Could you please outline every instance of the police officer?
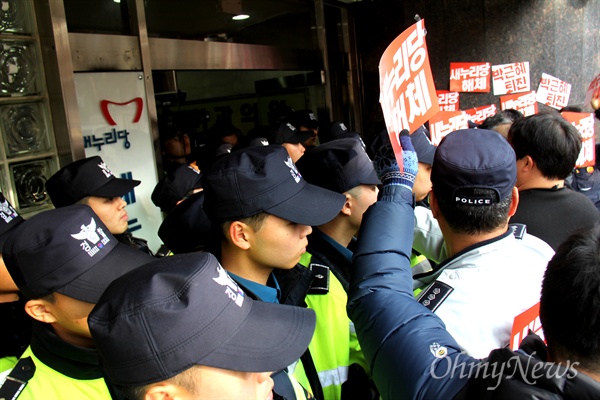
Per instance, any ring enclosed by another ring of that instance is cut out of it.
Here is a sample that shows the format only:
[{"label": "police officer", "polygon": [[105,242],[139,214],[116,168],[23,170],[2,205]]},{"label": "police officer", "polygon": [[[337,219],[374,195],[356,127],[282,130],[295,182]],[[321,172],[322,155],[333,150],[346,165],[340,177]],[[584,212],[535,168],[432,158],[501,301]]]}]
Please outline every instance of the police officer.
[{"label": "police officer", "polygon": [[102,159],[98,155],[73,162],[67,165],[50,177],[46,183],[46,188],[53,204],[57,208],[79,203],[89,205],[116,238],[121,242],[129,246],[140,250],[152,255],[146,240],[135,237],[128,231],[128,215],[125,209],[127,203],[120,197],[128,193],[141,183],[137,180],[116,178]]},{"label": "police officer", "polygon": [[314,227],[313,231],[308,237],[308,247],[300,262],[318,276],[306,298],[306,304],[317,312],[317,326],[314,337],[309,347],[319,378],[325,399],[357,398],[366,399],[372,398],[373,393],[369,388],[366,363],[352,325],[345,312],[352,258],[352,251],[348,249],[361,224],[363,214],[377,199],[379,179],[377,177],[371,161],[359,140],[351,138],[333,140],[308,151],[297,163],[299,171],[308,182],[320,187],[340,193],[345,196],[345,203],[337,215],[330,221]]},{"label": "police officer", "polygon": [[96,349],[87,325],[87,317],[104,290],[112,280],[143,264],[153,261],[153,257],[118,242],[91,208],[85,205],[78,204],[37,214],[16,228],[3,247],[3,254],[7,269],[21,292],[27,299],[25,310],[33,320],[33,334],[31,343],[13,369],[4,372],[2,378],[9,374],[0,389],[0,398],[26,400],[44,399],[49,400],[76,399],[98,400],[116,398],[116,394],[106,383],[100,366]]}]

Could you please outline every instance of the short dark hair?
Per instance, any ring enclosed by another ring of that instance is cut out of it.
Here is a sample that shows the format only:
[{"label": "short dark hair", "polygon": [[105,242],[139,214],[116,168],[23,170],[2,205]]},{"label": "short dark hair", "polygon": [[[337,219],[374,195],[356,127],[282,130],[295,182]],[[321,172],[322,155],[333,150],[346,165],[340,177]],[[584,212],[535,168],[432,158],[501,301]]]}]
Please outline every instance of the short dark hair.
[{"label": "short dark hair", "polygon": [[[467,205],[455,202],[453,199],[435,195],[441,213],[451,229],[456,233],[471,235],[490,232],[503,226],[508,220],[508,214],[512,200],[512,195],[494,204],[482,206],[480,205]],[[486,197],[493,196],[497,196],[497,192],[492,189],[474,188],[472,195]]]},{"label": "short dark hair", "polygon": [[549,263],[542,284],[540,307],[540,318],[550,354],[558,361],[578,361],[582,369],[596,373],[600,372],[600,340],[597,335],[600,330],[600,224],[596,224],[594,227],[574,234],[559,246],[556,253]]},{"label": "short dark hair", "polygon": [[222,236],[222,240],[226,239],[226,233],[230,226],[232,222],[239,221],[250,226],[256,233],[260,230],[264,221],[269,214],[270,213],[264,212],[259,213],[245,218],[234,220],[221,222],[220,224]]},{"label": "short dark hair", "polygon": [[499,125],[507,124],[511,124],[518,120],[523,118],[524,116],[520,111],[512,109],[507,109],[499,112],[492,116],[486,118],[483,122],[479,127],[479,129],[492,129]]},{"label": "short dark hair", "polygon": [[507,139],[515,151],[517,160],[521,159],[528,155],[533,159],[542,175],[549,179],[566,179],[574,168],[582,146],[581,136],[574,126],[557,113],[553,112],[533,115],[517,121],[510,128]]}]

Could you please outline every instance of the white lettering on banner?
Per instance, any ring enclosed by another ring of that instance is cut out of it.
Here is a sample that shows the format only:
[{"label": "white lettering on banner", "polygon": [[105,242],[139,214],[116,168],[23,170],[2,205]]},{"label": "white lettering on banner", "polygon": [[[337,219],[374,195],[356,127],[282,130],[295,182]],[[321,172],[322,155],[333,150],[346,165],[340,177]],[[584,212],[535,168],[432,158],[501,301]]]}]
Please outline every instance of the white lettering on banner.
[{"label": "white lettering on banner", "polygon": [[432,105],[431,99],[430,97],[424,70],[421,70],[414,81],[408,84],[405,94],[408,99],[410,112],[409,119],[409,123],[414,122],[416,116],[423,116]]},{"label": "white lettering on banner", "polygon": [[[390,121],[391,129],[396,132],[409,127],[409,122],[413,122],[415,116],[423,115],[432,104],[424,71],[420,72],[413,81],[408,83],[407,90],[399,95],[396,102],[394,94],[402,88],[403,84],[409,80],[412,72],[418,71],[423,65],[427,56],[427,52],[423,46],[425,34],[422,21],[418,21],[415,31],[411,33],[407,39],[396,52],[393,57],[394,67],[391,71],[385,73],[381,89],[381,101],[383,112],[387,116],[386,121]],[[408,100],[411,114],[407,115],[406,100]]]},{"label": "white lettering on banner", "polygon": [[579,123],[572,122],[572,123],[581,135],[582,139],[582,146],[575,166],[581,166],[594,161],[595,149],[595,142],[594,138],[595,134],[594,127],[594,116],[595,115],[591,114],[587,117],[583,118],[579,120]]},{"label": "white lettering on banner", "polygon": [[462,114],[454,116],[449,119],[447,124],[442,121],[438,121],[430,124],[431,139],[432,143],[436,146],[440,143],[443,137],[456,130],[460,129],[464,129],[468,128],[468,115]]},{"label": "white lettering on banner", "polygon": [[318,372],[319,379],[322,387],[327,387],[333,385],[340,385],[347,381],[348,377],[348,366],[342,366],[335,369],[327,370]]}]

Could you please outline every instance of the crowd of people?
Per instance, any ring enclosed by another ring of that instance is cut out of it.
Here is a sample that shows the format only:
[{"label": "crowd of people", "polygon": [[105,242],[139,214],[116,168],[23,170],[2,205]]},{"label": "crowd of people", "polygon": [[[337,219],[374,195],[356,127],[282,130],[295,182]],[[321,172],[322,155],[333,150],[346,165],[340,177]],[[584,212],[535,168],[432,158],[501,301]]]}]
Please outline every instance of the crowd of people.
[{"label": "crowd of people", "polygon": [[[299,399],[336,400],[359,399],[592,399],[600,396],[600,214],[591,199],[569,184],[581,146],[581,135],[557,111],[525,117],[516,112],[502,112],[478,127],[451,132],[435,147],[426,128],[390,134],[386,129],[365,145],[360,135],[338,121],[322,133],[314,113],[306,109],[291,114],[270,131],[246,137],[230,124],[221,124],[204,161],[192,160],[184,145],[168,165],[151,198],[166,216],[158,232],[164,244],[156,253],[129,232],[124,197],[141,182],[115,177],[100,157],[91,157],[68,164],[47,180],[46,188],[55,208],[24,219],[0,193],[0,317],[3,323],[0,345],[0,399]],[[514,319],[537,304],[544,337],[529,333],[516,350],[510,348]],[[400,168],[390,138],[402,146]]]}]

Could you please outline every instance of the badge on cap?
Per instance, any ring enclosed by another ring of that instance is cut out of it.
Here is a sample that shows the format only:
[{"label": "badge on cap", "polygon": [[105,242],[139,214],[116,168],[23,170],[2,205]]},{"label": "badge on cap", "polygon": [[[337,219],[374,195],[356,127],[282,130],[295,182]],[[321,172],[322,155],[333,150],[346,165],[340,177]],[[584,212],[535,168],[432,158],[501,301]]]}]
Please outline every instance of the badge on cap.
[{"label": "badge on cap", "polygon": [[[107,236],[103,231],[102,227],[98,227],[95,221],[92,217],[89,225],[82,224],[80,228],[82,230],[76,234],[70,234],[74,239],[81,240],[80,247],[91,257],[92,257],[101,250],[110,240]],[[87,242],[91,242],[91,245]]]},{"label": "badge on cap", "polygon": [[296,166],[293,162],[291,158],[292,157],[288,157],[286,161],[284,163],[290,168],[290,172],[296,183],[299,183],[301,179],[301,175]]},{"label": "badge on cap", "polygon": [[18,216],[18,214],[14,208],[10,205],[6,199],[4,199],[4,201],[0,203],[0,216],[4,221],[4,222],[8,224],[11,221]]},{"label": "badge on cap", "polygon": [[103,162],[99,164],[98,165],[104,174],[107,178],[111,177],[113,175],[109,168],[106,164],[107,163]]},{"label": "badge on cap", "polygon": [[220,285],[226,287],[225,292],[228,296],[237,306],[241,307],[243,303],[245,295],[244,293],[223,268],[218,264],[217,270],[219,274],[218,277],[212,279]]}]

